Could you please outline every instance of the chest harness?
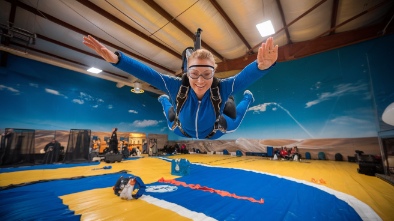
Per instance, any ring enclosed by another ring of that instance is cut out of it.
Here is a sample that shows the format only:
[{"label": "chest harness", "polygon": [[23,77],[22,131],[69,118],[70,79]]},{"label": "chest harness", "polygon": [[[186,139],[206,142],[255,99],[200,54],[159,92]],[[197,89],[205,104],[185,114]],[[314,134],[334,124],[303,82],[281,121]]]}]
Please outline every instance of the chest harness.
[{"label": "chest harness", "polygon": [[[219,84],[220,80],[213,76],[213,82],[210,89],[211,94],[210,99],[212,104],[214,108],[216,120],[213,129],[210,133],[205,139],[208,139],[215,135],[218,130],[225,133],[227,128],[227,123],[224,117],[220,113],[220,107],[222,100],[220,94]],[[170,110],[169,118],[171,122],[174,121],[173,125],[171,129],[173,130],[178,127],[182,134],[187,137],[192,137],[182,129],[182,125],[179,119],[179,114],[183,107],[188,97],[188,93],[190,89],[190,85],[189,80],[186,73],[182,77],[182,84],[178,92],[176,99],[176,112],[172,107]],[[234,119],[236,116],[236,112],[233,98],[231,96],[226,103],[223,113]]]}]

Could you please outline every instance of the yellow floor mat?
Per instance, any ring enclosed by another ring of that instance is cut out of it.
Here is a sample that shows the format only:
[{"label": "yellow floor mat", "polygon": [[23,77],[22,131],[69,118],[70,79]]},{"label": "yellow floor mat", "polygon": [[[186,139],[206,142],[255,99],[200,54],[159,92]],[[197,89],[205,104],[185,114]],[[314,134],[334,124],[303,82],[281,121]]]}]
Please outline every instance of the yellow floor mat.
[{"label": "yellow floor mat", "polygon": [[[271,174],[277,176],[282,176],[316,184],[351,195],[368,205],[384,220],[394,220],[394,186],[376,177],[357,173],[358,164],[349,162],[321,161],[314,160],[297,162],[289,161],[274,161],[267,158],[250,156],[237,157],[233,156],[192,154],[188,155],[177,155],[169,157],[170,159],[181,158],[187,159],[191,162],[214,166],[230,168],[237,168]],[[114,195],[111,188],[102,188],[61,196],[63,203],[76,213],[82,215],[82,220],[189,220],[174,212],[151,204],[141,200],[124,201]],[[41,180],[46,180],[105,174],[127,170],[131,174],[138,176],[147,184],[155,182],[160,178],[171,179],[178,178],[171,175],[171,162],[155,157],[144,157],[140,159],[124,161],[120,163],[107,164],[103,162],[99,165],[86,166],[69,168],[34,170],[5,173],[0,174],[0,183],[2,187],[14,184],[19,184]],[[113,168],[109,170],[93,170],[110,164]]]}]

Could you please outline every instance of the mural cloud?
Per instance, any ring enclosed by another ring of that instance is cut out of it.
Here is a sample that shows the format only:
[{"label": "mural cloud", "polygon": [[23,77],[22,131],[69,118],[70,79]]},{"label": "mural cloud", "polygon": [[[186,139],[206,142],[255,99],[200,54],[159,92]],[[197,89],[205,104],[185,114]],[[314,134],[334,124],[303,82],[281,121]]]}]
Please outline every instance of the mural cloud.
[{"label": "mural cloud", "polygon": [[320,94],[318,98],[318,99],[311,101],[307,102],[305,108],[308,108],[314,105],[321,103],[321,102],[336,98],[342,96],[352,94],[354,94],[361,91],[363,92],[367,90],[367,84],[358,82],[359,83],[338,84],[340,85],[335,86],[334,91],[332,92],[325,92]]},{"label": "mural cloud", "polygon": [[59,92],[59,91],[51,89],[45,88],[45,92],[51,94],[58,96],[61,96],[67,98],[67,97]]},{"label": "mural cloud", "polygon": [[133,127],[139,127],[137,128],[147,127],[154,126],[158,125],[158,121],[154,120],[135,120],[132,124]]}]

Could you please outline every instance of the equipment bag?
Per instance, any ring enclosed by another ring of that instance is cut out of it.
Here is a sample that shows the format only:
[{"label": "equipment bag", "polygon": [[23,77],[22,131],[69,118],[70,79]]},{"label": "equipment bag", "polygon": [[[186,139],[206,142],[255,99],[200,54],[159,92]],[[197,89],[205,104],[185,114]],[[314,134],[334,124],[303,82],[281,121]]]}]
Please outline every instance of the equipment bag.
[{"label": "equipment bag", "polygon": [[186,159],[173,159],[171,163],[171,173],[172,175],[181,176],[189,175],[190,173],[190,167],[191,163]]}]

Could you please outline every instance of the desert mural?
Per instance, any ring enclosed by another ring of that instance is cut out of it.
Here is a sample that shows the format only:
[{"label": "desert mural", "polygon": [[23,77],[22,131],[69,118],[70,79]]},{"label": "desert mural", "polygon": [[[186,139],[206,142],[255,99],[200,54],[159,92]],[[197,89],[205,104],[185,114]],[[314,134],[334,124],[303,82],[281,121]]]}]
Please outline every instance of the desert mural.
[{"label": "desert mural", "polygon": [[[91,135],[101,137],[109,136],[113,127],[119,128],[118,138],[131,133],[144,134],[147,138],[151,134],[165,135],[166,142],[161,142],[159,147],[168,143],[187,143],[187,147],[196,147],[206,151],[219,151],[223,149],[262,152],[268,146],[278,147],[285,146],[289,147],[298,146],[302,153],[308,151],[314,154],[323,150],[330,159],[337,151],[345,157],[354,155],[356,149],[372,154],[380,154],[378,138],[380,133],[393,131],[394,127],[383,122],[381,116],[385,108],[394,101],[393,73],[394,67],[392,50],[387,50],[387,45],[392,45],[394,36],[392,35],[313,55],[309,57],[286,62],[277,63],[271,72],[247,88],[254,94],[255,101],[250,107],[239,128],[233,133],[227,134],[218,140],[194,140],[177,136],[167,127],[161,106],[157,100],[159,95],[148,92],[141,94],[131,93],[128,87],[117,88],[116,83],[97,78],[13,55],[8,55],[7,64],[0,67],[0,101],[1,105],[0,124],[1,133],[7,128],[36,129],[35,151],[40,151],[54,136],[63,146],[67,146],[69,130],[76,128],[91,130]],[[235,94],[235,102],[242,100],[242,93]]]}]

